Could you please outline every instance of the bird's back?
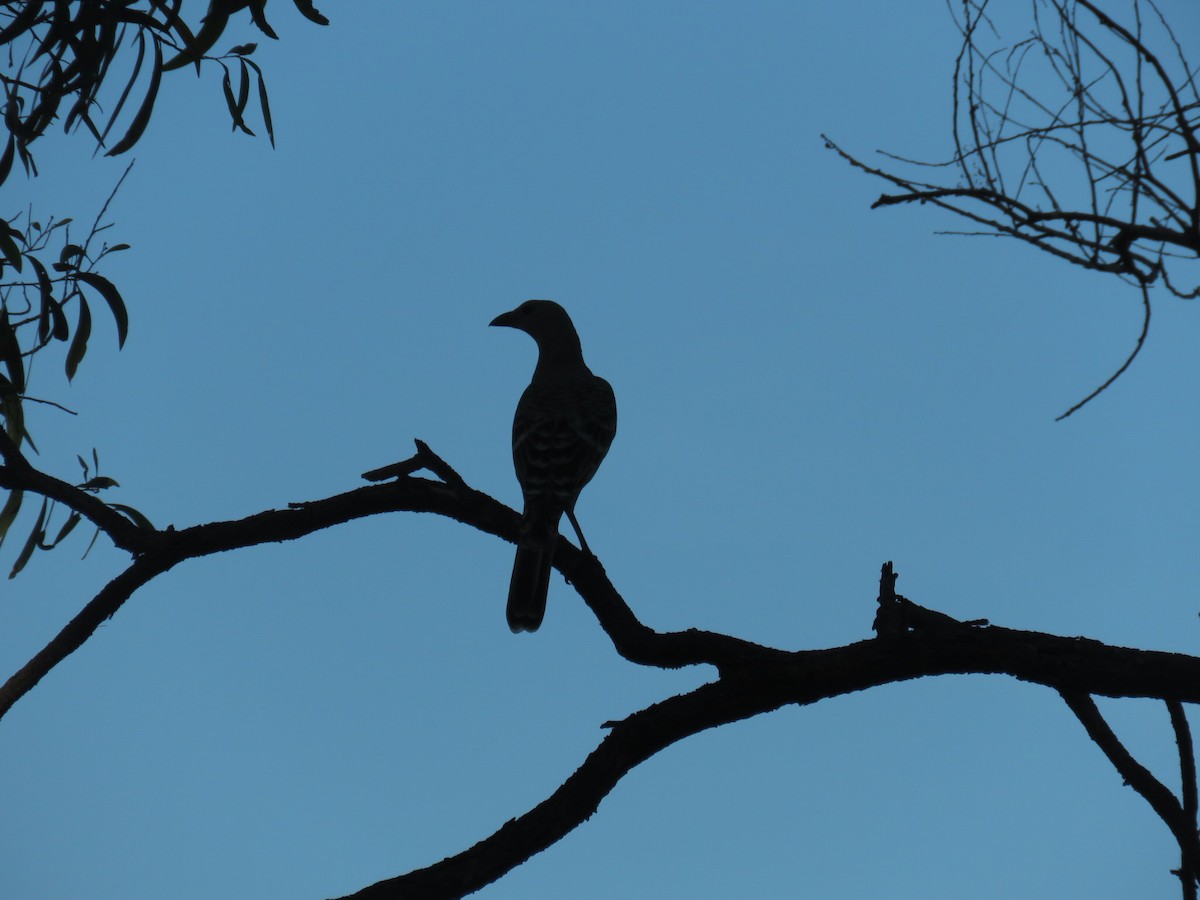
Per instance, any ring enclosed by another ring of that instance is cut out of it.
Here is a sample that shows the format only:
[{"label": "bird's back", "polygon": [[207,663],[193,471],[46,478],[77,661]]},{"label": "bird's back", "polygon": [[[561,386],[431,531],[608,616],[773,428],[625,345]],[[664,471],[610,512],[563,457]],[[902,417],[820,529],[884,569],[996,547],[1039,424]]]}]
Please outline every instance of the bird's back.
[{"label": "bird's back", "polygon": [[615,436],[617,415],[614,393],[607,381],[590,373],[576,379],[531,384],[520,398],[513,424],[513,451],[515,470],[526,500],[553,504],[559,511],[571,509],[579,493],[595,474]]}]

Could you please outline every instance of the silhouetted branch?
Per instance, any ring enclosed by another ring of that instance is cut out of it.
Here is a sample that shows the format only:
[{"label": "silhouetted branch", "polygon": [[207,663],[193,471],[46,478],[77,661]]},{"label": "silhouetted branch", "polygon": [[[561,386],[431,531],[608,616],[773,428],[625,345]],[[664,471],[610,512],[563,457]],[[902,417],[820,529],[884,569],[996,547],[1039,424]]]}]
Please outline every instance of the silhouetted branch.
[{"label": "silhouetted branch", "polygon": [[[852,692],[929,675],[972,672],[1003,673],[1054,688],[1067,684],[1132,696],[1145,689],[1187,693],[1189,703],[1200,699],[1200,659],[1111,647],[1092,641],[970,625],[899,598],[918,624],[895,636],[865,641],[834,649],[792,652],[766,650],[757,662],[745,664],[694,691],[667,699],[608,726],[613,730],[573,774],[547,799],[465,851],[426,868],[374,884],[342,900],[381,900],[385,898],[457,898],[482,888],[560,839],[595,813],[601,801],[626,773],[668,746],[701,731],[792,705],[807,705]],[[1130,693],[1125,693],[1152,670],[1158,672]]]},{"label": "silhouetted branch", "polygon": [[[1089,736],[1105,754],[1125,782],[1141,795],[1172,832],[1179,845],[1183,862],[1178,873],[1182,883],[1185,897],[1195,897],[1196,876],[1200,871],[1200,841],[1197,836],[1195,814],[1189,815],[1176,797],[1148,770],[1133,758],[1101,715],[1088,691],[1068,690],[1059,691],[1064,700],[1085,728]],[[1172,719],[1179,735],[1179,726],[1173,712]],[[1169,698],[1177,704],[1180,698]]]},{"label": "silhouetted branch", "polygon": [[422,469],[427,469],[449,485],[466,486],[460,475],[439,456],[431,450],[425,442],[415,439],[417,452],[414,456],[399,462],[363,473],[362,477],[366,480],[376,482],[390,478],[410,475]]},{"label": "silhouetted branch", "polygon": [[[1197,776],[1193,742],[1190,728],[1183,705],[1174,699],[1166,702],[1175,735],[1180,760],[1183,821],[1193,835],[1197,832],[1198,798],[1197,791]],[[1179,872],[1184,900],[1197,900],[1197,886],[1200,882],[1200,871],[1195,868],[1196,859],[1189,860],[1188,854],[1183,852]]]},{"label": "silhouetted branch", "polygon": [[1129,367],[1140,352],[1146,340],[1151,317],[1151,307],[1149,289],[1144,285],[1139,285],[1143,298],[1143,306],[1144,312],[1142,329],[1132,351],[1123,364],[1103,383],[1081,400],[1057,417],[1055,421],[1061,421],[1077,411],[1113,384]]},{"label": "silhouetted branch", "polygon": [[137,553],[149,546],[152,535],[106,504],[91,493],[33,468],[7,434],[0,428],[0,456],[4,461],[0,466],[0,488],[33,493],[52,499],[81,514],[106,533],[118,548]]},{"label": "silhouetted branch", "polygon": [[0,718],[58,663],[84,643],[104,621],[112,617],[136,589],[184,560],[266,543],[294,540],[322,529],[367,516],[400,511],[438,513],[515,542],[519,515],[490,497],[461,484],[450,484],[412,477],[391,483],[369,486],[321,500],[295,504],[288,509],[261,512],[238,520],[209,523],[182,529],[149,530],[136,527],[90,495],[30,468],[18,471],[9,464],[0,467],[0,478],[29,485],[29,490],[46,489],[48,496],[62,495],[61,501],[105,522],[101,527],[111,535],[109,517],[120,519],[123,525],[115,530],[138,555],[132,565],[97,594],[48,645],[0,687]]},{"label": "silhouetted branch", "polygon": [[[880,637],[836,648],[796,651],[767,647],[726,635],[696,630],[660,633],[642,624],[608,579],[599,561],[560,539],[554,562],[588,605],[622,657],[640,664],[663,667],[709,664],[718,668],[717,680],[693,692],[673,697],[609,726],[613,730],[573,776],[546,801],[465,852],[436,865],[369,888],[355,896],[457,897],[483,886],[550,845],[587,818],[624,774],[662,749],[697,732],[791,704],[802,705],[875,686],[935,675],[958,674],[1004,674],[1061,691],[1068,699],[1081,696],[1152,697],[1177,702],[1200,702],[1200,659],[1183,655],[1108,646],[1099,642],[1000,628],[980,620],[965,622],[920,606],[895,592],[896,575],[890,563],[883,566],[875,627]],[[139,587],[185,560],[265,543],[297,539],[327,527],[383,512],[434,512],[515,543],[520,523],[517,512],[469,486],[421,441],[415,456],[391,467],[398,479],[236,520],[202,524],[179,530],[135,529],[138,556],[126,570],[105,586],[63,630],[0,688],[0,716],[119,610]],[[37,475],[10,445],[0,444],[6,471],[33,481]],[[1163,800],[1148,781],[1156,811],[1163,808],[1177,825],[1186,812],[1168,792]],[[420,468],[441,473],[448,481],[415,477]],[[1095,727],[1084,711],[1080,719]]]},{"label": "silhouetted branch", "polygon": [[1136,25],[1130,28],[1089,0],[1029,0],[1029,16],[1004,22],[1015,38],[1006,43],[996,17],[1019,15],[1011,4],[999,5],[983,0],[949,4],[962,38],[952,77],[951,157],[929,164],[886,152],[884,166],[871,166],[825,137],[827,146],[856,168],[901,189],[880,195],[871,208],[929,203],[980,226],[977,234],[1014,238],[1083,268],[1118,276],[1142,289],[1145,312],[1142,335],[1129,359],[1099,389],[1059,418],[1065,418],[1105,389],[1126,370],[1144,343],[1149,316],[1148,288],[1158,286],[1181,299],[1200,297],[1200,284],[1189,265],[1200,259],[1200,93],[1195,72],[1176,34],[1152,0],[1128,0],[1125,8]]}]

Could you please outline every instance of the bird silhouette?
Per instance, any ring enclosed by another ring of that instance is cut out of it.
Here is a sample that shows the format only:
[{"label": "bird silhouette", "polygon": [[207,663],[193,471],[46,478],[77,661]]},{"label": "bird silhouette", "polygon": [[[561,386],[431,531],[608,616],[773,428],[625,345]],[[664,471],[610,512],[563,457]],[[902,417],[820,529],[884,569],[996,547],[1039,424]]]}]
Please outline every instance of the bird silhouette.
[{"label": "bird silhouette", "polygon": [[615,437],[617,420],[615,397],[609,382],[593,374],[584,361],[579,337],[569,315],[558,303],[548,300],[528,300],[513,310],[496,317],[489,325],[512,327],[531,335],[540,351],[532,379],[519,400],[514,419],[512,441],[514,468],[523,493],[524,507],[509,590],[507,619],[512,632],[536,631],[544,618],[552,563],[562,515],[566,513],[585,552],[591,554],[573,510],[583,487],[592,479]]}]

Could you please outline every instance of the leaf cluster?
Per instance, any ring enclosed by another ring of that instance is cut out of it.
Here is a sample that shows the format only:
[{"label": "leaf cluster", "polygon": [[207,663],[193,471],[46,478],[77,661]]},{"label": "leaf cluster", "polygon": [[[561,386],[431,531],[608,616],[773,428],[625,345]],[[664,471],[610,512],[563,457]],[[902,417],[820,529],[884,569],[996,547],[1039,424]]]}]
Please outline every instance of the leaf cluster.
[{"label": "leaf cluster", "polygon": [[[221,57],[208,56],[235,13],[248,9],[252,21],[268,37],[277,38],[265,16],[266,0],[211,0],[197,32],[185,23],[184,0],[20,0],[0,7],[0,50],[7,51],[7,70],[0,77],[4,98],[3,122],[7,133],[0,159],[0,184],[8,177],[17,158],[29,175],[38,171],[30,146],[60,117],[67,133],[84,126],[107,155],[114,156],[129,150],[141,138],[151,118],[164,73],[192,65],[199,71],[202,60],[213,59],[224,68],[223,86],[234,128],[253,134],[244,122],[253,71],[265,128],[273,143],[273,133],[262,70],[247,58],[257,47],[252,43],[237,45]],[[329,24],[309,0],[292,0],[301,14],[314,23]],[[102,90],[114,79],[120,90],[107,113],[101,102]],[[121,50],[131,47],[137,52],[123,75],[114,75],[114,63],[127,57]],[[233,91],[230,70],[231,61],[240,71],[239,88]],[[188,12],[197,4],[188,1]]]},{"label": "leaf cluster", "polygon": [[[39,220],[30,211],[0,222],[0,418],[3,428],[6,461],[17,461],[23,443],[37,453],[37,447],[27,425],[26,404],[32,402],[51,403],[26,394],[36,357],[59,346],[67,379],[74,379],[92,338],[93,307],[99,302],[106,306],[115,324],[119,346],[123,346],[128,335],[129,319],[125,301],[116,285],[95,270],[95,266],[111,254],[129,249],[129,244],[99,240],[97,249],[92,245],[106,228],[98,217],[81,243],[72,239],[70,218]],[[44,496],[41,508],[8,577],[22,571],[35,549],[51,550],[67,537],[79,522],[79,513],[73,512],[51,537],[55,500]],[[79,456],[84,476],[76,488],[91,493],[118,486],[116,480],[100,474],[98,454],[93,448],[91,467]],[[0,508],[0,546],[4,542],[22,508],[25,491],[14,488]],[[134,509],[113,504],[136,522],[146,518]]]},{"label": "leaf cluster", "polygon": [[[249,58],[258,45],[245,42],[216,57],[208,55],[236,14],[245,10],[262,34],[278,38],[266,17],[266,0],[211,0],[195,31],[185,21],[185,0],[20,0],[0,5],[0,50],[6,53],[0,84],[3,95],[3,129],[0,133],[0,185],[7,180],[18,158],[29,177],[39,174],[31,147],[57,119],[69,134],[84,128],[109,157],[126,152],[142,137],[153,113],[164,73],[212,61],[223,69],[222,87],[234,129],[254,135],[246,120],[252,95],[257,98],[266,132],[273,146],[274,134],[263,70]],[[52,403],[27,394],[34,358],[53,347],[63,347],[62,361],[68,381],[74,379],[89,348],[96,305],[106,306],[115,324],[119,346],[125,345],[130,319],[121,290],[96,268],[109,255],[129,248],[127,244],[105,242],[103,216],[128,172],[128,167],[86,235],[78,241],[71,236],[72,218],[37,220],[31,210],[0,221],[0,455],[7,466],[26,471],[22,445],[38,451],[27,425],[26,402]],[[19,573],[35,549],[52,550],[79,522],[78,508],[52,533],[55,497],[43,494],[43,503],[9,576]],[[26,491],[11,484],[0,510],[0,545],[15,523]],[[76,488],[90,494],[117,486],[116,480],[90,470],[80,457],[85,477]],[[100,504],[138,525],[150,526],[138,510],[119,504]],[[329,24],[309,0],[292,0],[302,16],[318,24]],[[186,0],[186,12],[195,14],[198,0]],[[92,450],[93,467],[98,471],[98,455]]]}]

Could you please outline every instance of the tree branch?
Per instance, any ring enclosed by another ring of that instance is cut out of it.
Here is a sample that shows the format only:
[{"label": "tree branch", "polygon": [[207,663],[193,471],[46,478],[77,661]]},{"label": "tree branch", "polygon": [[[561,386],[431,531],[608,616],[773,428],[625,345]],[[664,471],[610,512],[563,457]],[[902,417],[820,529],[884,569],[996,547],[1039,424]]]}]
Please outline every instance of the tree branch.
[{"label": "tree branch", "polygon": [[[1089,736],[1101,749],[1127,784],[1141,795],[1172,832],[1180,847],[1183,863],[1178,873],[1185,886],[1185,896],[1195,896],[1195,874],[1200,871],[1200,841],[1197,836],[1194,818],[1190,820],[1177,798],[1147,769],[1136,761],[1116,736],[1097,708],[1088,691],[1072,690],[1060,690],[1061,695],[1068,706],[1083,725]],[[1186,893],[1191,882],[1191,894]]]},{"label": "tree branch", "polygon": [[564,836],[596,812],[601,801],[627,772],[667,747],[698,732],[791,705],[808,705],[828,698],[927,675],[973,672],[1003,673],[1052,687],[1071,683],[1131,697],[1144,690],[1188,694],[1189,703],[1200,699],[1200,658],[1108,647],[1099,642],[970,625],[922,608],[903,598],[894,598],[908,610],[911,631],[832,649],[773,654],[757,665],[745,665],[711,683],[642,710],[617,723],[581,766],[547,799],[465,851],[433,865],[367,887],[342,900],[361,900],[458,898],[486,886]]},{"label": "tree branch", "polygon": [[154,543],[155,533],[141,528],[89,492],[35,469],[26,459],[4,431],[0,428],[0,458],[4,458],[4,464],[0,466],[0,488],[34,493],[56,501],[87,518],[103,531],[117,547],[135,554],[143,551]]},{"label": "tree branch", "polygon": [[[1167,705],[1176,740],[1180,759],[1183,823],[1194,836],[1197,832],[1198,795],[1197,790],[1197,776],[1193,742],[1191,732],[1183,705],[1176,700],[1167,700]],[[1180,869],[1177,873],[1181,881],[1184,900],[1197,900],[1197,886],[1200,882],[1200,871],[1195,866],[1196,858],[1189,859],[1189,853],[1183,852]]]},{"label": "tree branch", "polygon": [[[1153,697],[1175,702],[1200,702],[1200,658],[1109,646],[1099,642],[989,626],[985,620],[962,622],[895,594],[895,573],[887,563],[881,575],[876,638],[832,649],[792,651],[762,646],[727,635],[695,630],[661,633],[642,624],[608,579],[600,562],[563,539],[558,542],[554,564],[574,586],[623,657],[638,664],[665,667],[710,664],[719,669],[716,681],[638,712],[619,723],[570,779],[544,802],[463,853],[428,868],[372,886],[356,896],[456,897],[485,885],[552,844],[587,818],[624,774],[659,751],[694,733],[791,704],[802,705],[884,684],[944,674],[1003,674],[1060,691],[1064,697]],[[138,534],[145,545],[133,563],[99,592],[69,624],[0,688],[0,717],[56,665],[86,641],[140,586],[185,560],[264,543],[298,539],[313,532],[365,516],[397,511],[437,513],[515,543],[520,515],[472,487],[420,441],[415,457],[386,468],[397,480],[238,519]],[[1161,785],[1147,789],[1181,835],[1184,809]],[[1192,847],[1183,843],[1187,871],[1196,872]],[[440,474],[442,482],[414,476],[422,468]]]}]

